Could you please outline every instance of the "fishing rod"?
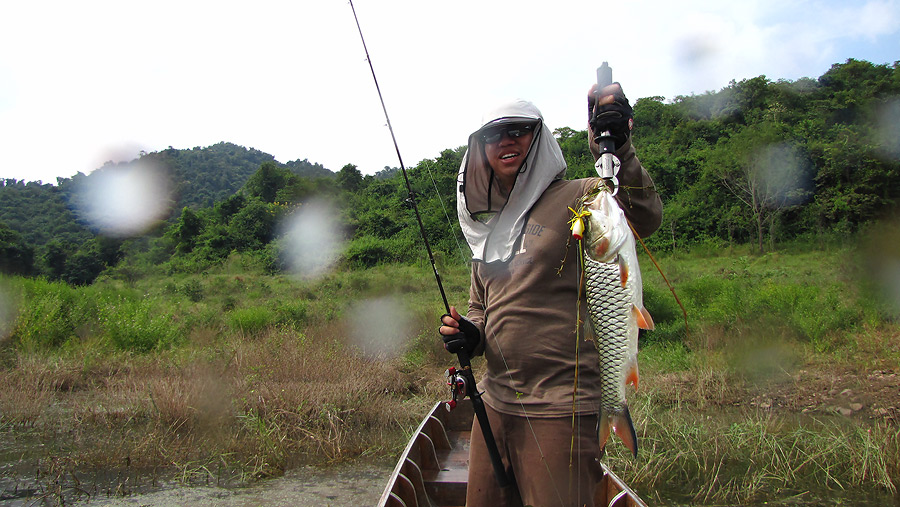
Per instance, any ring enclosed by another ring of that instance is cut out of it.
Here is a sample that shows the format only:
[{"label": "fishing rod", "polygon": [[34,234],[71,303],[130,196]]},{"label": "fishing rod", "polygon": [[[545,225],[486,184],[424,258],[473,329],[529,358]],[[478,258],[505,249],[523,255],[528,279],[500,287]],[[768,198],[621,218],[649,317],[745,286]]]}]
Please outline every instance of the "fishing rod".
[{"label": "fishing rod", "polygon": [[[471,367],[471,359],[467,350],[461,349],[456,353],[461,369],[450,368],[448,374],[452,398],[446,405],[449,410],[456,406],[457,398],[469,397],[484,438],[497,481],[502,488],[511,483],[507,475],[500,456],[481,395],[478,391],[474,374]],[[352,0],[348,0],[352,11],[381,104],[408,191],[407,200],[414,212],[444,306],[446,314],[450,314],[450,307],[426,233],[407,172],[405,168],[396,138],[394,134],[383,97]]]}]

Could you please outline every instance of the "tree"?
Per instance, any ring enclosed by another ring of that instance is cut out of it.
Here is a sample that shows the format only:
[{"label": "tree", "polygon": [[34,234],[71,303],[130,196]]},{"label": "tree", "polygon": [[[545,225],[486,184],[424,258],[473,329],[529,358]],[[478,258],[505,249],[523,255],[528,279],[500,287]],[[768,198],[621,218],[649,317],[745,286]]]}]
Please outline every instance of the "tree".
[{"label": "tree", "polygon": [[586,130],[582,131],[575,131],[568,127],[563,127],[555,129],[553,133],[559,144],[567,164],[567,177],[576,178],[596,176],[596,171],[594,167],[594,160],[589,150],[588,143],[588,135]]},{"label": "tree", "polygon": [[245,184],[243,189],[247,196],[251,197],[255,197],[266,203],[273,203],[279,190],[291,179],[291,173],[286,169],[280,167],[274,162],[264,162],[260,167],[258,171],[251,176]]},{"label": "tree", "polygon": [[338,172],[337,177],[338,186],[343,189],[350,192],[357,192],[362,187],[363,177],[356,165],[352,164],[347,164]]},{"label": "tree", "polygon": [[242,194],[238,193],[233,195],[218,203],[214,207],[214,215],[219,222],[226,224],[230,222],[231,218],[243,208],[246,203],[246,199]]},{"label": "tree", "polygon": [[34,266],[34,249],[23,242],[21,235],[11,229],[5,224],[0,221],[0,273],[6,273],[20,275],[29,275],[33,272]]},{"label": "tree", "polygon": [[190,208],[185,207],[177,222],[171,227],[171,236],[175,244],[175,247],[178,252],[185,253],[192,251],[196,244],[197,237],[201,234],[204,224],[199,215]]},{"label": "tree", "polygon": [[234,217],[228,227],[228,233],[235,250],[248,250],[262,248],[274,237],[275,218],[274,213],[270,206],[256,199],[251,199]]},{"label": "tree", "polygon": [[67,260],[65,272],[63,277],[64,281],[73,285],[87,285],[91,284],[106,266],[94,248],[90,248],[80,249]]},{"label": "tree", "polygon": [[57,240],[53,240],[46,245],[43,255],[41,257],[41,262],[43,265],[43,271],[48,275],[51,280],[59,280],[63,279],[66,268],[67,259],[70,254],[74,253],[76,246],[70,243]]},{"label": "tree", "polygon": [[763,241],[765,226],[770,224],[775,214],[787,208],[804,202],[809,197],[811,180],[808,160],[796,144],[784,140],[784,131],[772,123],[760,125],[756,128],[746,128],[719,145],[714,162],[719,165],[715,168],[724,185],[747,209],[755,225],[758,248],[761,254],[764,250]]}]

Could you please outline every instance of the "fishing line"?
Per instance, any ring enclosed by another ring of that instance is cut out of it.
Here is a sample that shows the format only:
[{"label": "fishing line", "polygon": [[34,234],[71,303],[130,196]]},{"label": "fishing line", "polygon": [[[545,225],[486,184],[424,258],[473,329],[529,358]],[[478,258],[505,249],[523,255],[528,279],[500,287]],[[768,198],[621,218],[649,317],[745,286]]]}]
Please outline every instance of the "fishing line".
[{"label": "fishing line", "polygon": [[[447,221],[451,228],[454,229],[454,225],[450,218],[441,195],[429,166],[431,164],[423,164],[423,165],[427,172],[432,183],[435,193]],[[463,264],[468,267],[469,265],[469,261],[459,241],[459,236],[454,232],[453,237],[456,243],[460,258]]]},{"label": "fishing line", "polygon": [[407,188],[409,196],[408,199],[414,212],[420,231],[442,299],[446,312],[450,313],[450,307],[434,258],[418,208],[416,204],[413,190],[405,168],[396,138],[389,117],[380,87],[375,73],[371,58],[369,54],[352,0],[349,0],[350,4],[366,56],[381,104],[398,159],[400,166]]},{"label": "fishing line", "polygon": [[[364,38],[358,18],[352,0],[347,0],[350,4],[370,69],[382,107],[388,127],[409,194],[409,200],[413,208],[420,231],[442,299],[446,312],[450,313],[450,306],[440,276],[437,269],[432,250],[428,241],[422,219],[415,202],[413,190],[404,165],[395,134],[394,134],[384,100]],[[550,477],[550,481],[559,500],[560,505],[564,505],[563,499],[548,464],[527,411],[521,400],[519,403],[543,463]],[[497,340],[495,335],[492,331],[492,337],[505,366],[507,375],[513,385],[518,384],[512,376],[508,363]],[[505,475],[505,471],[498,470],[498,463],[494,462],[495,472],[498,476],[498,482],[502,485],[508,484],[509,480]],[[460,352],[461,365],[471,373],[471,368],[461,363],[468,362],[468,356]],[[477,400],[483,404],[480,398],[480,393],[474,392],[475,396],[469,395],[475,405]],[[449,216],[441,200],[441,205],[444,210],[445,216],[449,222]],[[462,249],[457,240],[458,247],[462,254]],[[487,433],[484,430],[486,425],[482,424],[483,433]],[[429,173],[433,183],[435,178]],[[479,416],[477,405],[475,414]],[[483,312],[487,309],[482,304]],[[491,453],[490,444],[489,445],[489,453]],[[484,319],[487,320],[487,314]]]},{"label": "fishing line", "polygon": [[663,279],[683,313],[683,316],[685,324],[685,333],[687,338],[690,339],[690,333],[688,323],[688,316],[685,308],[678,296],[674,288],[668,279],[660,266],[641,237],[637,232],[629,220],[628,224],[634,235],[641,244],[650,259]]},{"label": "fishing line", "polygon": [[[461,369],[458,374],[467,382],[467,394],[471,401],[476,418],[485,440],[485,446],[490,458],[497,482],[502,487],[508,486],[511,482],[502,463],[502,459],[499,453],[481,395],[477,388],[477,382],[472,371],[469,351],[464,348],[456,352]],[[352,0],[348,0],[350,4],[376,88],[400,164],[401,171],[404,177],[409,195],[408,201],[414,211],[422,239],[426,249],[444,306],[446,314],[450,314],[450,306],[440,277],[415,198],[411,185],[388,114],[361,28]]]},{"label": "fishing line", "polygon": [[[542,448],[533,426],[526,407],[519,399],[518,395],[520,392],[516,388],[517,399],[536,446],[542,463],[547,471],[552,486],[561,506],[565,507],[565,504],[558,487],[553,473],[548,464]],[[492,337],[505,368],[506,375],[508,376],[510,383],[514,385],[518,384],[512,375],[507,361],[495,333],[492,328]],[[482,310],[486,311],[485,305],[482,302]],[[485,312],[485,322],[487,322],[487,315]]]}]

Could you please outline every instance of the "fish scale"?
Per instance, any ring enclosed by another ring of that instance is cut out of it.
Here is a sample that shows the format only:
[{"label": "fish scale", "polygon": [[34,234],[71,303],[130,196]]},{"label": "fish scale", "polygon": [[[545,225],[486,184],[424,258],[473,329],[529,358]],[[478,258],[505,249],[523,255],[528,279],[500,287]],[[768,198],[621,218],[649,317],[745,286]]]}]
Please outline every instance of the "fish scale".
[{"label": "fish scale", "polygon": [[601,367],[601,409],[611,413],[622,412],[625,398],[624,385],[620,380],[625,376],[624,368],[628,351],[627,336],[627,325],[630,314],[631,296],[627,288],[622,286],[619,263],[604,263],[585,257],[585,289],[591,323],[597,345]]},{"label": "fish scale", "polygon": [[[588,327],[594,338],[599,355],[600,377],[600,389],[598,433],[601,447],[604,447],[612,430],[637,457],[637,437],[626,400],[625,385],[631,382],[636,388],[638,379],[637,362],[637,344],[639,328],[653,329],[652,319],[643,306],[642,289],[634,236],[622,210],[609,189],[601,185],[592,200],[584,206],[573,221],[586,217],[584,256],[584,277],[585,293],[588,309]],[[577,232],[573,222],[573,234]]]}]

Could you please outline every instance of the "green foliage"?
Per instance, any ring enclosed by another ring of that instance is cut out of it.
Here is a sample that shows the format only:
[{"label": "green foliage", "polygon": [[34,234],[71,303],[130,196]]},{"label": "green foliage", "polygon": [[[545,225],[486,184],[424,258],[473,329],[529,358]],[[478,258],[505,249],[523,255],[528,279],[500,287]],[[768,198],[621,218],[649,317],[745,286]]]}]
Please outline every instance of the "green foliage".
[{"label": "green foliage", "polygon": [[85,314],[92,314],[95,307],[87,298],[82,297],[78,290],[64,283],[35,279],[31,280],[22,280],[22,301],[11,337],[14,343],[26,351],[41,351],[62,346],[66,342],[76,337],[76,330],[83,323]]},{"label": "green foliage", "polygon": [[275,222],[274,210],[263,201],[252,199],[236,214],[228,225],[227,234],[233,248],[239,251],[259,249],[273,238]]},{"label": "green foliage", "polygon": [[[881,320],[879,316],[873,314],[872,304],[860,288],[848,283],[843,274],[849,267],[844,259],[848,258],[848,252],[831,249],[818,249],[807,243],[803,251],[789,255],[766,255],[762,256],[703,254],[703,249],[695,249],[686,257],[670,257],[659,260],[664,269],[675,273],[673,282],[678,296],[685,309],[695,345],[699,336],[721,336],[721,344],[733,344],[755,337],[759,339],[795,339],[823,350],[833,346],[831,338]],[[644,301],[656,324],[656,330],[645,333],[641,340],[644,345],[679,342],[686,339],[684,316],[668,289],[646,264],[642,265],[644,276]]]},{"label": "green foliage", "polygon": [[204,297],[202,285],[199,280],[193,278],[186,281],[182,286],[178,288],[178,292],[182,294],[193,302],[200,302]]},{"label": "green foliage", "polygon": [[900,162],[882,131],[887,127],[879,111],[885,111],[900,92],[900,68],[896,65],[875,65],[850,59],[835,66],[817,81],[773,82],[762,76],[732,83],[720,92],[678,98],[666,105],[659,96],[636,101],[634,141],[640,158],[653,176],[663,198],[666,211],[663,226],[651,243],[655,250],[698,242],[699,238],[714,237],[737,243],[755,239],[761,251],[765,240],[782,241],[807,233],[852,232],[895,205],[900,197]]},{"label": "green foliage", "polygon": [[185,207],[174,225],[169,229],[170,235],[174,243],[176,250],[183,253],[192,251],[196,245],[197,238],[202,231],[204,224],[200,216],[190,208]]},{"label": "green foliage", "polygon": [[10,228],[5,224],[0,221],[0,273],[27,275],[31,274],[34,268],[34,250],[29,245],[25,244],[20,234]]},{"label": "green foliage", "polygon": [[293,327],[297,327],[307,322],[309,315],[309,304],[303,300],[295,300],[293,301],[279,301],[275,308],[275,315],[278,323]]},{"label": "green foliage", "polygon": [[594,160],[588,145],[588,134],[586,130],[580,131],[576,131],[567,127],[563,127],[557,129],[553,132],[564,154],[568,166],[567,170],[566,177],[570,179],[592,177],[596,175],[596,170],[594,166]]},{"label": "green foliage", "polygon": [[143,353],[168,348],[177,343],[181,336],[180,331],[173,321],[172,316],[161,302],[125,296],[103,298],[98,310],[98,314],[102,334],[109,343],[119,350]]},{"label": "green foliage", "polygon": [[[852,60],[834,66],[817,80],[773,81],[764,75],[733,82],[720,91],[665,100],[662,96],[636,99],[634,144],[664,201],[664,220],[659,232],[648,239],[648,247],[659,253],[700,245],[709,248],[755,242],[760,253],[798,237],[811,238],[855,232],[893,209],[900,198],[900,150],[890,114],[900,108],[900,67]],[[425,257],[417,221],[409,202],[414,199],[428,240],[438,258],[470,258],[456,219],[456,178],[466,147],[449,149],[408,169],[409,185],[397,168],[386,168],[375,176],[363,176],[354,164],[347,164],[336,174],[306,160],[281,164],[265,153],[224,142],[208,147],[143,154],[140,161],[158,166],[172,176],[175,210],[167,226],[149,232],[144,238],[105,240],[80,224],[67,206],[76,198],[73,190],[94,174],[58,180],[58,186],[4,179],[0,191],[0,231],[0,268],[25,274],[30,273],[78,285],[92,284],[103,272],[127,281],[154,270],[170,273],[198,273],[215,268],[237,251],[270,273],[279,270],[274,243],[280,236],[279,221],[315,198],[336,202],[341,231],[349,240],[342,259],[347,266],[365,268],[388,262],[416,262]],[[563,127],[553,132],[567,160],[569,179],[594,175],[593,160],[587,146],[587,131]],[[109,162],[100,171],[114,171],[128,165]],[[129,268],[117,267],[126,254]]]},{"label": "green foliage", "polygon": [[229,312],[226,317],[228,324],[233,330],[248,334],[258,333],[270,326],[277,324],[275,311],[265,306],[254,306],[252,307],[235,309]]},{"label": "green foliage", "polygon": [[691,367],[691,353],[687,347],[680,341],[665,341],[648,344],[642,347],[640,355],[640,362],[643,367],[649,367],[652,371],[675,372],[687,370]]},{"label": "green foliage", "polygon": [[[170,231],[169,240],[174,239],[180,254],[190,252],[196,247],[198,227],[202,229],[206,225],[190,222],[195,218],[207,221],[201,214],[185,215],[183,210],[187,208],[196,211],[228,200],[232,206],[243,197],[235,198],[236,192],[249,183],[248,192],[268,202],[293,202],[326,189],[335,173],[304,159],[278,165],[269,154],[228,143],[219,143],[210,147],[179,150],[172,148],[159,152],[140,155],[140,162],[155,167],[169,176],[173,184],[173,191],[175,216],[184,218],[176,231]],[[104,270],[115,265],[105,260],[97,261],[90,259],[96,253],[82,249],[85,243],[98,236],[96,231],[89,230],[71,210],[80,198],[76,189],[92,181],[99,173],[126,170],[138,160],[120,163],[108,162],[90,175],[79,173],[71,178],[58,178],[56,186],[39,182],[27,182],[10,179],[0,180],[0,223],[4,223],[21,237],[21,241],[32,253],[35,261],[32,271],[36,274],[80,284],[90,283]],[[161,244],[143,256],[143,263],[158,264],[172,254],[169,245]],[[229,247],[224,254],[217,252],[206,257],[220,258],[230,252]],[[277,176],[274,181],[266,181],[267,171]],[[65,266],[76,255],[72,266]],[[268,193],[273,187],[277,194]]]},{"label": "green foliage", "polygon": [[175,209],[181,209],[186,206],[196,209],[211,206],[237,192],[264,163],[274,163],[274,158],[270,155],[254,149],[249,149],[229,143],[220,143],[205,148],[197,147],[186,150],[169,149],[145,155],[146,161],[168,169],[177,186],[177,192],[180,197]]},{"label": "green foliage", "polygon": [[349,192],[355,192],[361,188],[363,184],[363,177],[356,165],[351,164],[347,164],[337,173],[337,181],[338,187]]},{"label": "green foliage", "polygon": [[345,250],[344,255],[345,262],[350,266],[356,268],[369,268],[381,264],[387,264],[397,262],[405,262],[411,260],[412,255],[416,253],[418,245],[413,241],[404,241],[402,237],[394,237],[387,239],[382,239],[372,236],[362,236],[351,241]]},{"label": "green foliage", "polygon": [[90,339],[123,351],[146,352],[169,347],[178,342],[181,332],[173,320],[170,308],[162,301],[142,297],[132,292],[113,289],[78,288],[61,282],[50,282],[38,279],[18,279],[21,294],[18,314],[10,337],[21,349],[34,352],[44,352],[67,346],[74,346],[83,340]]},{"label": "green foliage", "polygon": [[[683,313],[670,291],[651,284],[646,284],[643,288],[643,300],[645,308],[652,309],[651,313],[655,324],[655,329],[651,332],[643,332],[640,342],[642,346],[650,343],[661,342],[680,342],[685,336]],[[644,263],[645,269],[653,269],[648,264]]]},{"label": "green foliage", "polygon": [[280,168],[275,162],[264,162],[260,167],[248,180],[243,188],[243,192],[250,197],[258,199],[265,203],[271,203],[275,202],[278,191],[285,186],[292,175],[287,169]]},{"label": "green foliage", "polygon": [[79,223],[68,206],[68,194],[65,187],[39,182],[27,182],[8,179],[0,181],[0,222],[4,223],[12,230],[20,234],[24,243],[34,248],[37,256],[41,256],[41,247],[51,241],[68,242],[78,245],[90,239],[93,235],[84,225]]}]

